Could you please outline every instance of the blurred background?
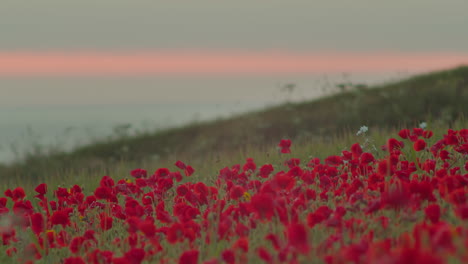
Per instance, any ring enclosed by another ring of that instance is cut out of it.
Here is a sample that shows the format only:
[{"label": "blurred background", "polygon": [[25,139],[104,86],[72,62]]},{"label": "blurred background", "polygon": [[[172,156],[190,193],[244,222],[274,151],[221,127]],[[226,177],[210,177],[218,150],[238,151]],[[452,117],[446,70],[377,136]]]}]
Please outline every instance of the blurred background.
[{"label": "blurred background", "polygon": [[31,1],[3,0],[0,4],[0,162],[7,163],[24,156],[27,152],[49,148],[65,150],[104,139],[144,133],[170,127],[223,117],[289,102],[301,102],[340,91],[340,86],[355,84],[366,86],[400,80],[416,74],[468,64],[467,1],[448,0],[382,1],[363,0],[347,1],[319,1],[301,0],[279,1],[161,1],[89,0],[73,1],[51,0]]}]

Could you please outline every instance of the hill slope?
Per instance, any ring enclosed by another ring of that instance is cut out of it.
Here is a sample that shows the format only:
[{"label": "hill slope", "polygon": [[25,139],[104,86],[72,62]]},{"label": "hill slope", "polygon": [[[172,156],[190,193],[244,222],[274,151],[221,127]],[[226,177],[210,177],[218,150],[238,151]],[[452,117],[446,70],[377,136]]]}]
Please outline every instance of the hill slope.
[{"label": "hill slope", "polygon": [[38,176],[38,172],[47,174],[55,171],[64,170],[102,168],[107,162],[124,161],[135,161],[147,159],[151,157],[180,157],[228,151],[236,148],[240,145],[261,146],[274,143],[285,137],[295,139],[313,135],[325,137],[342,133],[350,129],[355,130],[361,125],[374,126],[385,128],[424,121],[439,120],[449,123],[468,114],[468,67],[460,67],[455,69],[418,76],[407,80],[378,87],[357,89],[305,103],[288,104],[227,119],[188,125],[184,127],[96,144],[82,147],[71,153],[61,153],[49,156],[29,157],[26,161],[7,167],[0,167],[0,177],[11,175],[25,177]]}]

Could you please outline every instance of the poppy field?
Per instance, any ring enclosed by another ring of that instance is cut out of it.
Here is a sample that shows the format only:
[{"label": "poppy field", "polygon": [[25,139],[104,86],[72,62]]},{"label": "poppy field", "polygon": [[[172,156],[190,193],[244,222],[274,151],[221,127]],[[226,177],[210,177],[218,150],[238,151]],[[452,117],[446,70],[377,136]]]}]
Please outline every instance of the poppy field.
[{"label": "poppy field", "polygon": [[249,157],[241,164],[224,164],[216,175],[209,175],[211,180],[199,180],[196,169],[180,160],[175,162],[173,169],[160,168],[153,172],[138,168],[129,172],[128,177],[114,178],[110,175],[100,178],[98,187],[87,191],[80,185],[52,188],[46,183],[38,184],[33,193],[27,193],[21,186],[6,190],[0,198],[0,263],[124,264],[156,263],[205,264],[226,263],[324,263],[328,264],[361,263],[395,264],[400,263],[468,263],[468,129],[446,130],[440,138],[425,128],[401,129],[383,145],[368,149],[356,142],[340,153],[323,158],[298,159],[294,157],[295,144],[286,138],[277,145],[282,164],[260,163]]}]

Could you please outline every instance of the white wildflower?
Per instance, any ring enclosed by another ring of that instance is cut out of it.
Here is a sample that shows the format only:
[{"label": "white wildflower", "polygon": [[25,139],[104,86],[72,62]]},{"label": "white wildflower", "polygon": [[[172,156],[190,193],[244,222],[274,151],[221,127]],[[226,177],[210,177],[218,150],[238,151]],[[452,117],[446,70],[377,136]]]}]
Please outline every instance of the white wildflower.
[{"label": "white wildflower", "polygon": [[359,130],[356,134],[358,136],[362,134],[364,134],[368,131],[368,127],[366,126],[361,126]]},{"label": "white wildflower", "polygon": [[420,128],[425,129],[427,127],[427,123],[425,122],[421,122],[419,126]]}]

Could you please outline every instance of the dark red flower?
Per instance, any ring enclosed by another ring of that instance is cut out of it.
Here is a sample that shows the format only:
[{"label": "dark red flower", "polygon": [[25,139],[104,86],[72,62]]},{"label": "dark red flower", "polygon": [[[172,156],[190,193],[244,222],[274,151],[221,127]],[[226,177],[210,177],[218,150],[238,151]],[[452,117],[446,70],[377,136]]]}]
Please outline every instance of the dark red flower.
[{"label": "dark red flower", "polygon": [[361,155],[363,152],[363,151],[359,143],[356,143],[351,146],[351,152],[354,159],[358,159]]},{"label": "dark red flower", "polygon": [[307,222],[308,226],[312,228],[313,227],[317,224],[320,223],[329,218],[333,211],[327,206],[320,206],[315,212],[311,213],[308,214],[307,218]]},{"label": "dark red flower", "polygon": [[419,139],[415,142],[414,142],[413,146],[414,150],[419,152],[420,151],[425,149],[426,147],[426,143],[423,139]]},{"label": "dark red flower", "polygon": [[37,197],[41,198],[46,194],[47,190],[47,185],[44,183],[40,184],[35,188],[35,190],[38,194]]},{"label": "dark red flower", "polygon": [[189,191],[188,187],[185,185],[181,185],[177,187],[176,191],[179,196],[185,196]]},{"label": "dark red flower", "polygon": [[240,237],[234,244],[234,248],[237,249],[237,248],[240,249],[245,252],[248,252],[249,248],[249,241],[248,237]]},{"label": "dark red flower", "polygon": [[269,176],[271,172],[275,171],[274,170],[273,166],[270,164],[266,164],[261,167],[258,175],[263,178],[268,178],[268,176]]},{"label": "dark red flower", "polygon": [[23,188],[22,187],[18,187],[13,190],[13,191],[9,189],[4,192],[4,195],[11,198],[14,202],[21,200],[25,197],[25,193]]},{"label": "dark red flower", "polygon": [[154,224],[154,222],[149,219],[148,219],[139,223],[139,230],[143,232],[147,237],[154,237],[154,236],[156,233],[156,228]]},{"label": "dark red flower", "polygon": [[304,254],[307,254],[309,250],[310,246],[308,241],[308,233],[307,229],[303,224],[299,223],[294,223],[289,225],[287,230],[288,238],[288,244],[297,250],[297,252]]},{"label": "dark red flower", "polygon": [[271,242],[275,250],[280,250],[281,246],[280,244],[280,240],[277,235],[273,234],[274,233],[270,233],[264,238],[267,240]]},{"label": "dark red flower", "polygon": [[169,169],[165,168],[160,168],[156,170],[154,174],[156,177],[157,178],[162,178],[168,176],[170,173]]},{"label": "dark red flower", "polygon": [[260,193],[253,195],[250,202],[255,212],[261,217],[270,219],[274,214],[274,208],[273,199],[270,195],[261,193]]},{"label": "dark red flower", "polygon": [[79,237],[74,237],[71,241],[69,248],[72,253],[76,253],[75,254],[79,252],[82,246],[84,241],[85,241],[84,237],[78,236]]},{"label": "dark red flower", "polygon": [[179,160],[175,163],[175,166],[179,168],[180,169],[185,170],[186,166],[187,165],[183,162]]},{"label": "dark red flower", "polygon": [[101,229],[105,231],[111,229],[113,225],[113,218],[104,213],[101,213],[100,216],[100,225]]},{"label": "dark red flower", "polygon": [[300,165],[300,159],[298,158],[293,158],[289,159],[285,161],[285,165],[289,167],[290,168],[292,168]]},{"label": "dark red flower", "polygon": [[230,194],[230,198],[236,200],[242,197],[244,194],[246,190],[242,186],[238,185],[234,185],[236,186],[231,187],[229,194]]},{"label": "dark red flower", "polygon": [[130,172],[130,175],[135,178],[146,178],[147,176],[147,171],[143,169],[137,168],[139,169],[135,169]]},{"label": "dark red flower", "polygon": [[461,188],[454,191],[449,194],[449,201],[454,204],[457,205],[461,205],[466,203],[467,199],[465,190],[462,188]]},{"label": "dark red flower", "polygon": [[397,134],[403,139],[407,139],[410,135],[410,133],[411,133],[409,129],[403,129]]},{"label": "dark red flower", "polygon": [[178,242],[182,237],[183,239],[183,226],[179,223],[174,223],[167,229],[166,236],[167,240],[170,244],[174,244]]},{"label": "dark red flower", "polygon": [[275,187],[280,190],[286,190],[288,191],[292,189],[295,185],[295,179],[291,176],[287,174],[284,174],[280,173],[275,176],[273,180],[274,187]]},{"label": "dark red flower", "polygon": [[230,264],[234,264],[236,259],[233,251],[229,249],[225,250],[224,250],[221,255],[222,255],[222,259],[227,263]]},{"label": "dark red flower", "polygon": [[51,217],[51,221],[52,225],[59,225],[66,226],[70,225],[70,221],[69,217],[70,209],[63,209],[54,212]]},{"label": "dark red flower", "polygon": [[254,158],[247,158],[246,162],[243,166],[243,171],[255,171],[256,169],[256,165],[253,159]]},{"label": "dark red flower", "polygon": [[404,147],[404,145],[402,141],[399,141],[393,138],[389,138],[386,145],[386,150],[390,152],[392,152],[396,150],[398,150]]},{"label": "dark red flower", "polygon": [[129,261],[126,263],[133,264],[141,264],[145,256],[145,252],[144,249],[138,248],[133,248],[126,252],[124,256],[127,261]]},{"label": "dark red flower", "polygon": [[105,200],[110,199],[113,197],[112,190],[110,187],[100,186],[96,188],[94,194],[97,199],[101,199]]},{"label": "dark red flower", "polygon": [[273,262],[273,258],[269,252],[263,247],[261,247],[257,249],[257,253],[260,258],[267,263],[271,263]]},{"label": "dark red flower", "polygon": [[361,164],[367,164],[372,162],[376,159],[374,157],[371,153],[365,152],[361,154],[360,160]]},{"label": "dark red flower", "polygon": [[197,250],[188,250],[183,253],[182,254],[179,259],[179,264],[196,264],[198,263],[199,251]]},{"label": "dark red flower", "polygon": [[5,208],[6,206],[7,200],[8,199],[4,197],[0,197],[0,208]]},{"label": "dark red flower", "polygon": [[455,210],[458,217],[463,220],[467,220],[468,218],[468,205],[464,205],[460,206]]},{"label": "dark red flower", "polygon": [[343,164],[343,161],[341,157],[340,156],[332,155],[334,156],[330,156],[325,159],[325,163],[328,165],[333,166],[338,166]]},{"label": "dark red flower", "polygon": [[397,209],[401,208],[405,206],[410,202],[410,198],[411,194],[407,187],[402,183],[394,186],[392,186],[382,193],[381,197],[381,201],[383,206],[387,206],[392,208]]},{"label": "dark red flower", "polygon": [[420,136],[422,136],[424,130],[421,128],[413,128],[413,135]]},{"label": "dark red flower", "polygon": [[425,209],[426,220],[427,219],[429,219],[432,223],[436,223],[439,222],[439,221],[441,214],[440,206],[437,204],[429,204]]},{"label": "dark red flower", "polygon": [[33,232],[37,235],[44,231],[45,226],[44,223],[44,218],[42,214],[40,213],[35,213],[31,215],[31,227]]},{"label": "dark red flower", "polygon": [[281,149],[281,153],[291,153],[290,149],[291,145],[291,140],[289,139],[282,139],[278,145]]},{"label": "dark red flower", "polygon": [[429,130],[425,130],[423,133],[423,137],[427,139],[431,138],[433,136],[433,132]]},{"label": "dark red flower", "polygon": [[115,184],[114,180],[109,176],[105,175],[107,176],[103,176],[100,182],[100,186],[105,187],[107,187],[112,188]]},{"label": "dark red flower", "polygon": [[192,175],[195,171],[189,164],[184,171],[184,172],[187,177]]}]

